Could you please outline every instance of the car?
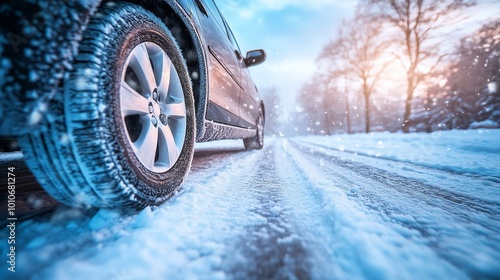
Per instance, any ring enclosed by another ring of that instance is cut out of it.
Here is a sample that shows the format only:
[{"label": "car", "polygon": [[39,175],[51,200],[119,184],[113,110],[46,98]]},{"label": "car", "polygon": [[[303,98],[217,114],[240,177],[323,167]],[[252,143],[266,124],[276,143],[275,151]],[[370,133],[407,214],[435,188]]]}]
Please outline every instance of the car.
[{"label": "car", "polygon": [[265,62],[266,55],[263,49],[252,50],[243,55],[230,28],[213,0],[143,0],[105,1],[97,0],[75,1],[9,0],[0,4],[1,17],[0,24],[0,86],[2,97],[0,101],[0,136],[4,139],[16,138],[27,164],[42,187],[57,200],[70,206],[105,208],[142,208],[161,204],[171,197],[185,180],[192,162],[195,142],[229,139],[243,139],[245,149],[262,149],[264,142],[265,106],[247,68]]}]

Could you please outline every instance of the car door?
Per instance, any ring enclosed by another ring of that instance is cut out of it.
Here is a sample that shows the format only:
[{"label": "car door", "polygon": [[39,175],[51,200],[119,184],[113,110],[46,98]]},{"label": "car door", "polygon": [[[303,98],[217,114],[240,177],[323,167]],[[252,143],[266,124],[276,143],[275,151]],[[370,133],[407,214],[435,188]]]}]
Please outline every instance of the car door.
[{"label": "car door", "polygon": [[194,0],[197,7],[197,11],[207,50],[208,68],[209,94],[206,118],[217,122],[237,126],[240,120],[239,99],[242,88],[241,81],[241,66],[238,58],[230,41],[224,20],[213,0]]},{"label": "car door", "polygon": [[235,52],[237,56],[240,68],[241,84],[242,88],[240,96],[239,109],[240,107],[240,120],[237,126],[248,128],[253,128],[255,127],[258,115],[258,111],[260,107],[260,102],[258,90],[251,77],[250,72],[247,67],[243,56],[232,31],[226,23],[226,28],[227,28],[229,37]]}]

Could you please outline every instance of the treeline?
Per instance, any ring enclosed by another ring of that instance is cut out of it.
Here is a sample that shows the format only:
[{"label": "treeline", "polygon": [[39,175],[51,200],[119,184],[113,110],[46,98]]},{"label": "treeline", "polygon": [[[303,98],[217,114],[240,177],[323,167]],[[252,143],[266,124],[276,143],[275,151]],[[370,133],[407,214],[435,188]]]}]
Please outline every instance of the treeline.
[{"label": "treeline", "polygon": [[498,87],[500,80],[500,20],[486,23],[478,30],[457,42],[449,40],[454,25],[464,19],[464,11],[474,5],[474,1],[390,0],[367,0],[360,3],[353,17],[342,22],[334,39],[324,47],[317,61],[317,72],[302,88],[297,98],[298,109],[290,120],[298,134],[325,134],[379,131],[428,132],[445,129],[463,129],[479,127],[500,127],[500,91]]},{"label": "treeline", "polygon": [[439,74],[445,78],[446,83],[436,83],[429,86],[424,97],[420,97],[416,102],[414,115],[411,120],[411,126],[417,131],[425,131],[429,132],[441,129],[463,129],[484,127],[489,128],[498,128],[500,123],[500,91],[498,87],[500,83],[500,19],[483,25],[480,29],[470,36],[463,38],[453,54],[453,59],[444,73]]}]

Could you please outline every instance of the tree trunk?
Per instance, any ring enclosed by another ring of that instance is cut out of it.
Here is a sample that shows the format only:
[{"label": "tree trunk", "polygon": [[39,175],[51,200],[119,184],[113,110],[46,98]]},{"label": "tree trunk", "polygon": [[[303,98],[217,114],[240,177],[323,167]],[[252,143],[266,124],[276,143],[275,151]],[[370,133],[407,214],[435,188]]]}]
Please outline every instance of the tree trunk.
[{"label": "tree trunk", "polygon": [[330,126],[329,116],[328,112],[325,111],[324,114],[325,130],[325,134],[327,135],[331,135]]},{"label": "tree trunk", "polygon": [[346,102],[345,100],[346,110],[346,119],[347,129],[347,133],[350,134],[352,133],[351,128],[351,123],[350,110],[349,97],[347,84],[346,83],[345,90],[345,94]]},{"label": "tree trunk", "polygon": [[370,103],[369,105],[370,94],[368,90],[368,87],[366,83],[364,83],[363,86],[363,94],[365,98],[365,133],[369,133],[370,131]]},{"label": "tree trunk", "polygon": [[369,133],[371,129],[370,118],[370,108],[369,99],[369,95],[365,95],[365,102],[366,106],[365,111],[365,132],[368,133]]},{"label": "tree trunk", "polygon": [[330,108],[328,100],[327,91],[325,91],[325,93],[323,95],[323,105],[324,123],[324,131],[326,135],[331,135],[330,122],[329,110]]},{"label": "tree trunk", "polygon": [[407,97],[405,103],[405,110],[403,119],[402,130],[405,133],[409,133],[410,117],[411,116],[412,104],[413,94],[415,89],[414,85],[414,81],[412,77],[414,75],[410,74],[407,76],[409,76],[407,80],[408,82],[407,93]]},{"label": "tree trunk", "polygon": [[429,115],[430,113],[432,101],[431,94],[429,90],[427,90],[426,99],[426,107],[425,105],[426,117],[425,124],[427,134],[432,132],[432,126]]}]

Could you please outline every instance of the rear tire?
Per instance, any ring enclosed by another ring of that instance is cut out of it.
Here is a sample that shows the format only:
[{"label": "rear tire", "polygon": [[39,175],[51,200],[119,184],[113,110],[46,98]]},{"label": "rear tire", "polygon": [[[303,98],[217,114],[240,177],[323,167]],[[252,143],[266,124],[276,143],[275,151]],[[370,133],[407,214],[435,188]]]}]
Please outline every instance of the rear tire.
[{"label": "rear tire", "polygon": [[246,151],[247,150],[257,149],[258,150],[262,149],[264,145],[264,129],[265,123],[264,110],[262,107],[259,111],[259,115],[256,128],[256,134],[254,137],[245,139],[243,140]]},{"label": "rear tire", "polygon": [[119,207],[142,208],[149,205],[159,205],[168,199],[185,179],[189,171],[193,156],[195,135],[194,103],[191,84],[186,65],[175,39],[159,18],[139,6],[127,3],[108,3],[103,5],[90,22],[85,32],[71,73],[66,76],[64,89],[49,106],[49,115],[39,129],[19,138],[28,165],[44,189],[61,202],[73,206],[108,208]]}]

